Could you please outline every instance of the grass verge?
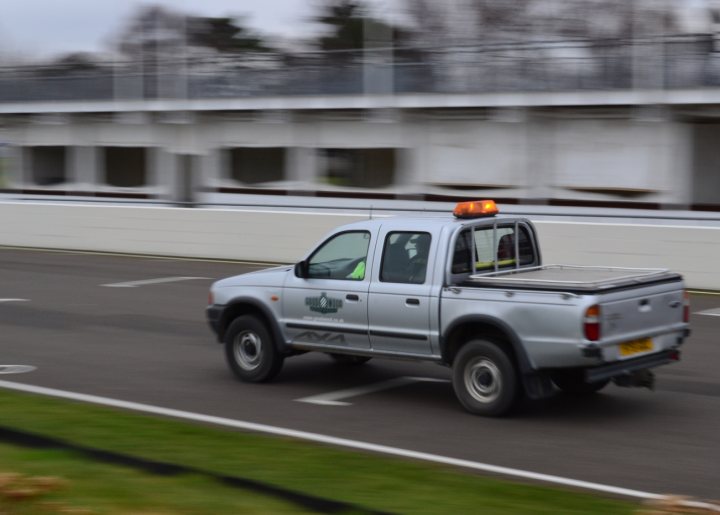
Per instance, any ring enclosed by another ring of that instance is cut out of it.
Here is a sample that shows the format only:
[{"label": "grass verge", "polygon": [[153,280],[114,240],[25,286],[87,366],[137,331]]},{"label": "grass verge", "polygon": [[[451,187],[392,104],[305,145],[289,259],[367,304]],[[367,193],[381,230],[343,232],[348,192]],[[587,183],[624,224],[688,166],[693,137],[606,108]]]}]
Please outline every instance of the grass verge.
[{"label": "grass verge", "polygon": [[[76,444],[243,478],[376,511],[420,514],[481,512],[485,514],[630,514],[638,504],[583,493],[488,478],[437,465],[387,458],[286,439],[193,424],[34,395],[0,390],[0,410],[3,426],[63,440]],[[29,449],[2,444],[0,448],[0,470],[40,475],[58,475],[71,481],[70,487],[52,495],[75,505],[81,505],[102,513],[303,513],[302,508],[266,495],[225,486],[203,475],[160,477],[123,467],[98,463],[68,451]]]}]

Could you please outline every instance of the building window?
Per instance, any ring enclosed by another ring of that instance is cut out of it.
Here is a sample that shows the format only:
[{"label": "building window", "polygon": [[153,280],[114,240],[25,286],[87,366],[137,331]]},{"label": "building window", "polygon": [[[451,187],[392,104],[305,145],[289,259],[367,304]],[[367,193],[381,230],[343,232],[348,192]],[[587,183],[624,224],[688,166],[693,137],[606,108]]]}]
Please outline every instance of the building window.
[{"label": "building window", "polygon": [[49,146],[47,147],[32,147],[30,150],[31,154],[30,158],[31,162],[32,182],[37,185],[46,186],[61,184],[67,182],[66,161],[67,154],[66,147],[60,146]]},{"label": "building window", "polygon": [[282,147],[236,147],[229,149],[230,178],[243,184],[258,184],[284,180],[287,149]]},{"label": "building window", "polygon": [[328,184],[338,186],[364,188],[378,188],[390,186],[394,183],[397,164],[397,148],[368,148],[358,149],[336,148],[320,149],[322,168],[320,173],[322,180]]},{"label": "building window", "polygon": [[141,187],[147,185],[147,149],[143,147],[105,147],[104,154],[105,183],[112,186],[127,188],[136,187]]}]

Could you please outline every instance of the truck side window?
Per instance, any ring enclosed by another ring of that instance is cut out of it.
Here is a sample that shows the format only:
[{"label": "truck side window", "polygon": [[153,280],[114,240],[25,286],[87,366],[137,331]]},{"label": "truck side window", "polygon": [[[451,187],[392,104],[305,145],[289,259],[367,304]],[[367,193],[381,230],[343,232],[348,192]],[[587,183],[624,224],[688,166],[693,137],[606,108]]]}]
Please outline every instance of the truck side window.
[{"label": "truck side window", "polygon": [[431,241],[431,235],[427,233],[403,232],[392,232],[387,235],[384,246],[380,274],[380,281],[387,282],[417,284],[422,284],[426,281],[429,252]]},{"label": "truck side window", "polygon": [[370,239],[370,233],[366,231],[352,231],[342,233],[334,236],[321,245],[308,260],[308,278],[336,279],[347,280],[363,280],[365,276],[365,270]]}]

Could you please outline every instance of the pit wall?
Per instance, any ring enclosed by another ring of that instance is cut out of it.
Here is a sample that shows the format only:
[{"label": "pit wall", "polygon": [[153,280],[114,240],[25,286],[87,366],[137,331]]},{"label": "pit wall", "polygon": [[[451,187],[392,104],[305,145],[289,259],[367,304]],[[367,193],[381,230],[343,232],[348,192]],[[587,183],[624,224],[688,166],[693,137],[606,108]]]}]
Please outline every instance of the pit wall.
[{"label": "pit wall", "polygon": [[[0,205],[0,245],[40,248],[95,251],[281,263],[295,262],[331,229],[346,223],[366,219],[367,215],[255,210],[186,209],[162,207],[106,206],[20,203],[7,202]],[[539,234],[543,263],[668,268],[683,274],[689,288],[720,291],[720,227],[679,226],[551,221],[537,221],[536,226]]]}]

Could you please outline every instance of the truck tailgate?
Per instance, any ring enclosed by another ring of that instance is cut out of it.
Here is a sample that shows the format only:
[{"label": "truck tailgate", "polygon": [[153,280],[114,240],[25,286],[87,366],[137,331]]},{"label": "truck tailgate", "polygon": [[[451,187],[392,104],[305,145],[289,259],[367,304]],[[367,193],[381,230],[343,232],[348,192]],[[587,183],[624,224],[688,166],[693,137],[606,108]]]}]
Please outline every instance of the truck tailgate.
[{"label": "truck tailgate", "polygon": [[666,331],[669,327],[683,322],[683,288],[669,286],[668,291],[648,294],[643,292],[644,288],[622,292],[628,294],[626,299],[605,302],[601,301],[602,336],[604,340],[625,335],[629,335],[651,331]]}]

